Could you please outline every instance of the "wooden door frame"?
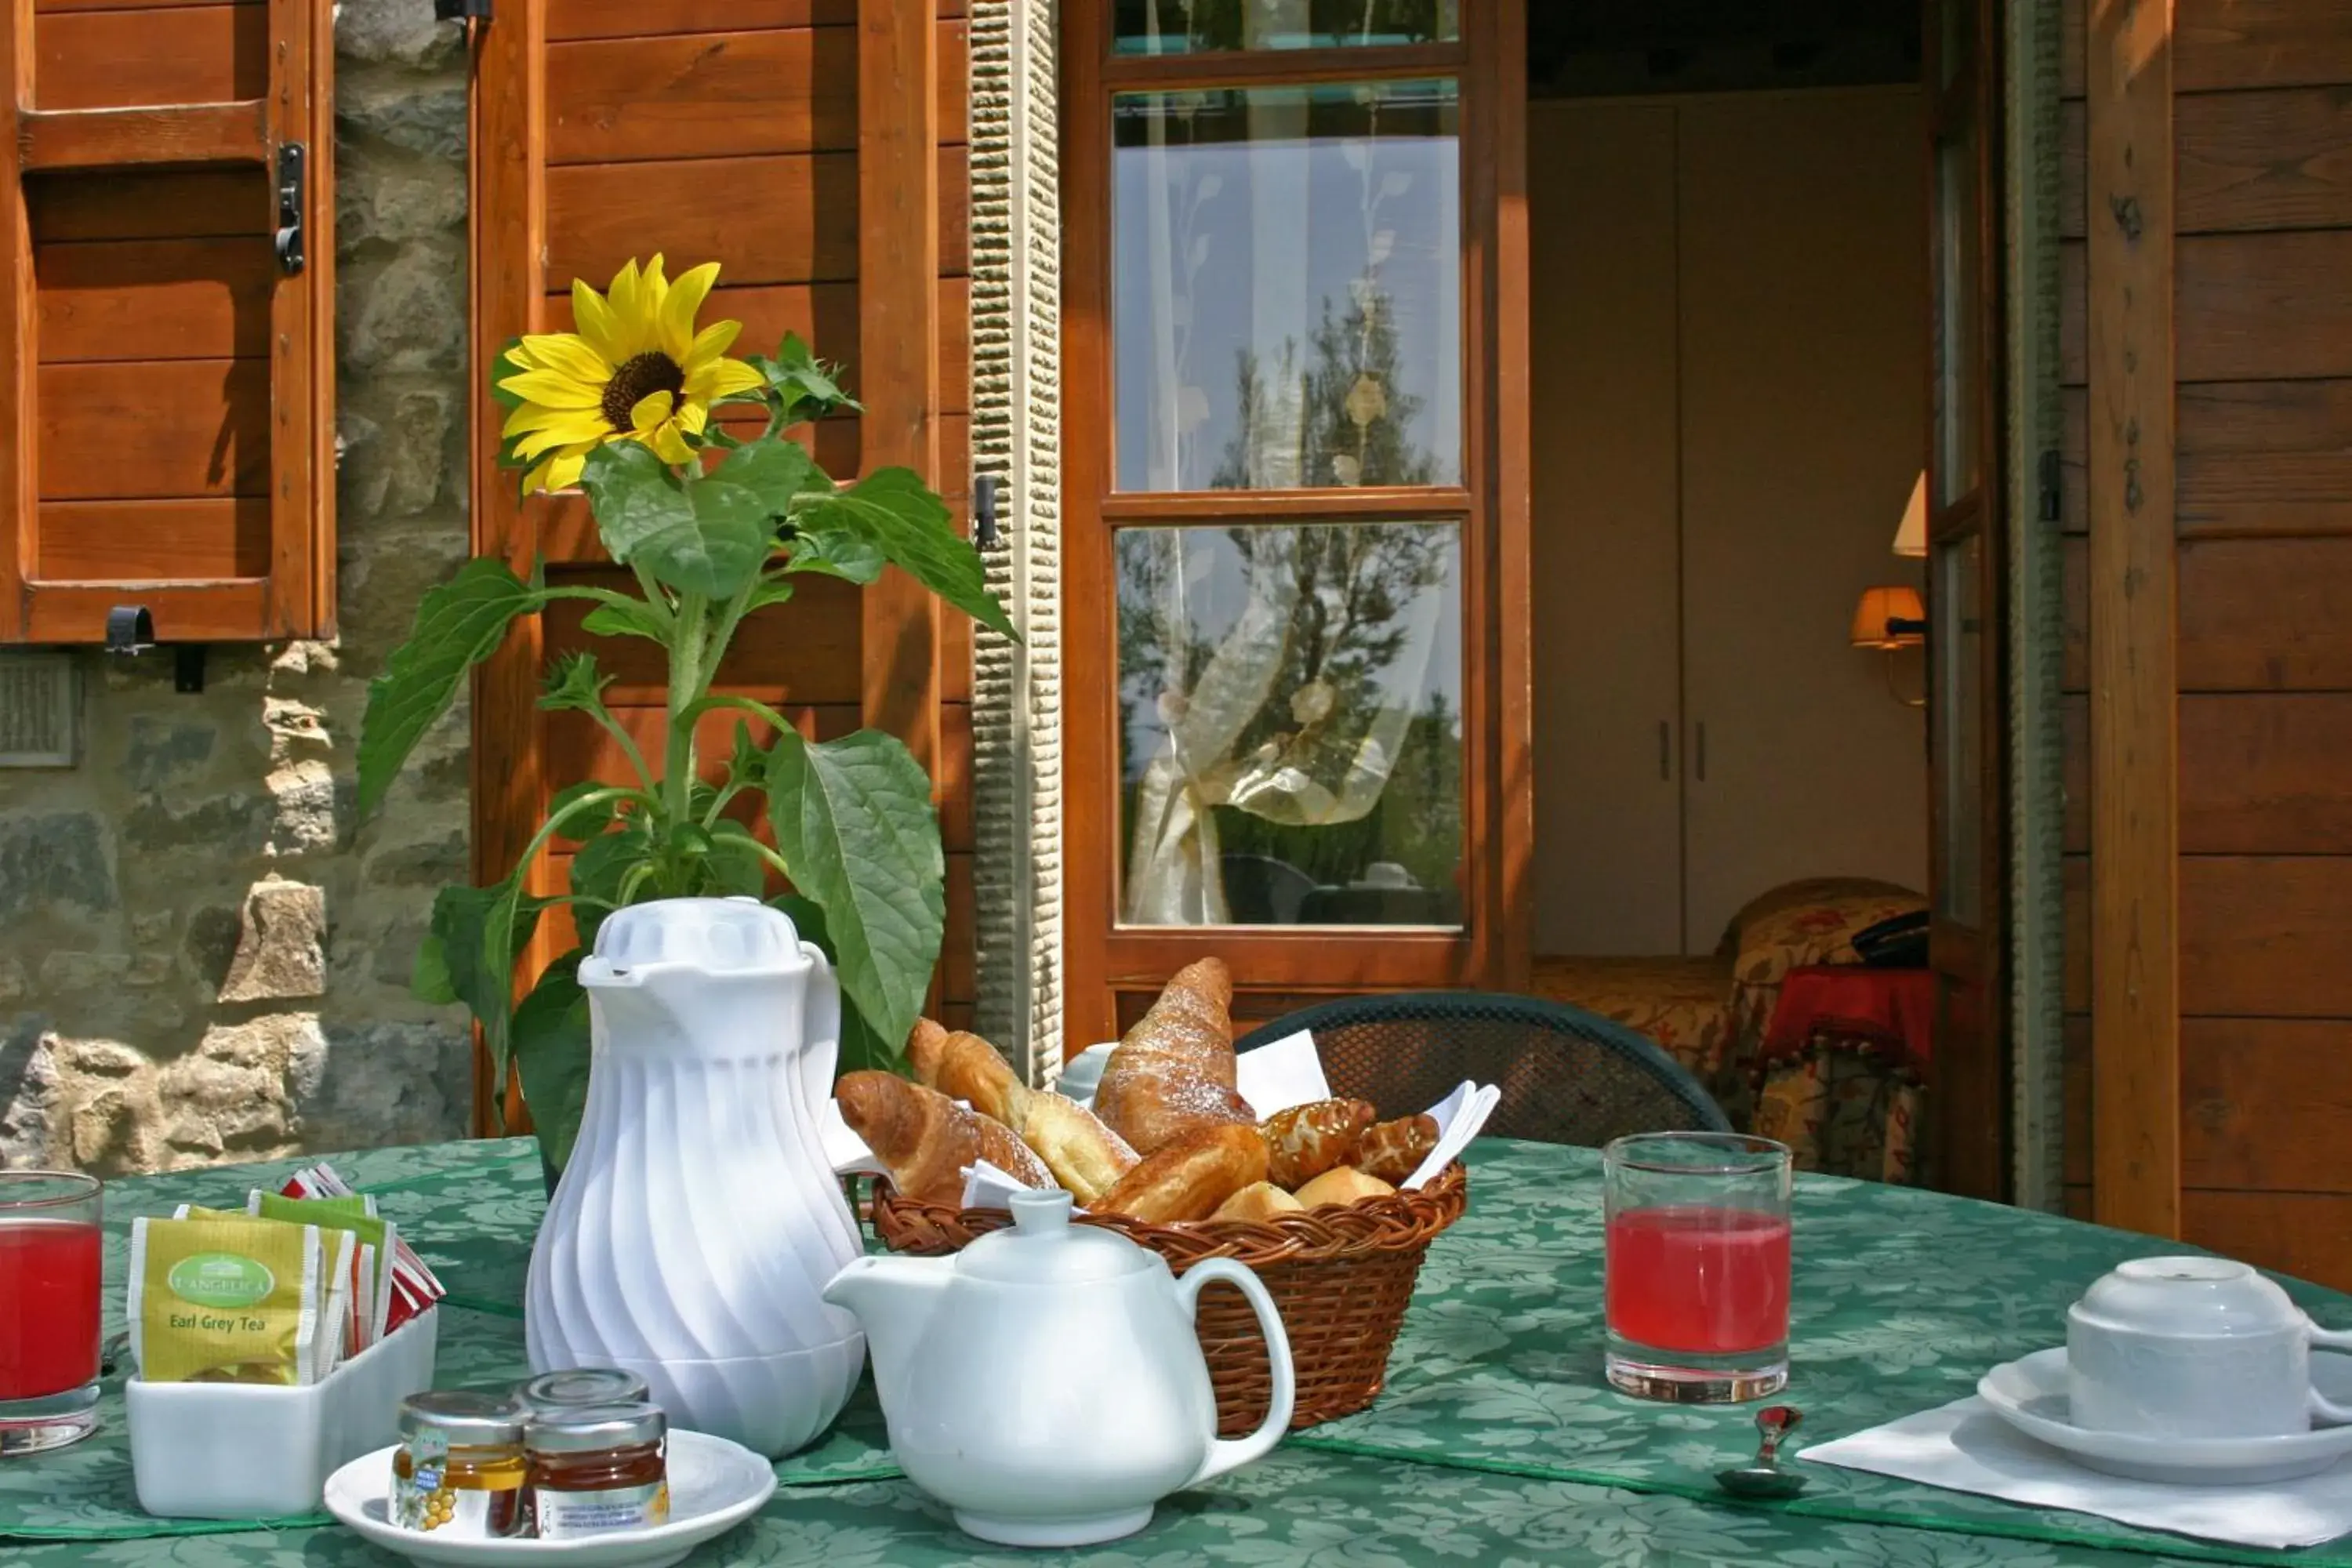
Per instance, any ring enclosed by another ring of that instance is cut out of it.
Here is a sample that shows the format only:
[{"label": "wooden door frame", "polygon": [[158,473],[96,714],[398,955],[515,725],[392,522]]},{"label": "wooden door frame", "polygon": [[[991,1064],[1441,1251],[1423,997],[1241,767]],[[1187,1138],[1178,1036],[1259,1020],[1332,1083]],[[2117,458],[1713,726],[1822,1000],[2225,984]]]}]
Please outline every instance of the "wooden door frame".
[{"label": "wooden door frame", "polygon": [[[1086,650],[1116,647],[1111,526],[1119,518],[1307,517],[1336,521],[1461,515],[1465,738],[1464,763],[1465,921],[1462,931],[1366,928],[1129,928],[1117,925],[1120,859],[1115,808],[1066,807],[1066,1049],[1115,1036],[1115,987],[1150,987],[1204,952],[1244,952],[1237,976],[1248,988],[1303,994],[1452,985],[1524,990],[1530,974],[1532,811],[1528,570],[1529,509],[1527,226],[1525,197],[1526,0],[1465,6],[1460,41],[1438,46],[1220,54],[1204,78],[1200,56],[1110,59],[1107,5],[1067,6],[1062,14],[1064,374],[1064,623],[1069,639],[1063,790],[1067,803],[1115,801],[1118,773],[1115,672]],[[1406,79],[1454,76],[1461,85],[1464,484],[1456,489],[1248,492],[1246,501],[1206,494],[1143,497],[1116,491],[1112,480],[1109,202],[1110,96],[1170,81],[1243,87],[1254,81]]]},{"label": "wooden door frame", "polygon": [[[2008,940],[2012,910],[2008,704],[2008,558],[2013,518],[2008,517],[2005,323],[2003,193],[2003,6],[1995,0],[1927,0],[1922,8],[1922,68],[1930,116],[1927,143],[1928,279],[1926,426],[1927,460],[1928,727],[1931,967],[1938,976],[1928,1170],[1937,1186],[1981,1198],[2004,1199],[2011,1190],[2012,1072]],[[1943,687],[1936,652],[1949,608],[1935,602],[1939,546],[1974,534],[1979,540],[1977,723],[1979,737],[1978,915],[1971,928],[1945,918],[1941,898],[1947,837],[1937,730]],[[1974,438],[1979,476],[1974,489],[1948,503],[1941,499],[1944,394],[1940,368],[1947,344],[1942,247],[1942,151],[1953,125],[1968,119],[1976,126],[1975,210],[1968,216],[1976,229]],[[1965,5],[1975,36],[1965,66],[1946,84],[1939,23],[1947,7]],[[1950,1029],[1942,975],[1950,964],[1979,998],[1974,1029]]]}]

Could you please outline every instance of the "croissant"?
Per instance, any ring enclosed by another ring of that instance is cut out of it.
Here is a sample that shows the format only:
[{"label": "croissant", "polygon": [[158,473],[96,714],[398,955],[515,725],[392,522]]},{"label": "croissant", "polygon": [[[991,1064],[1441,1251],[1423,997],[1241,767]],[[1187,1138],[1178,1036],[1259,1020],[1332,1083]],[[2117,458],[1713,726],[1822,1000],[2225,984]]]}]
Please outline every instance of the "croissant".
[{"label": "croissant", "polygon": [[1142,1161],[1089,1207],[1095,1212],[1122,1215],[1151,1223],[1172,1223],[1207,1218],[1234,1194],[1266,1178],[1266,1152],[1264,1141],[1252,1125],[1209,1125],[1183,1134]]},{"label": "croissant", "polygon": [[1391,1184],[1402,1182],[1413,1173],[1436,1145],[1439,1131],[1435,1119],[1424,1113],[1375,1124],[1364,1133],[1355,1151],[1353,1164],[1364,1173]]},{"label": "croissant", "polygon": [[983,1159],[1032,1186],[1052,1185],[1053,1177],[1044,1163],[1010,1130],[935,1091],[885,1072],[866,1070],[845,1074],[836,1085],[835,1097],[845,1120],[889,1171],[893,1184],[905,1196],[922,1202],[958,1206],[964,1189],[964,1169]]},{"label": "croissant", "polygon": [[1364,1131],[1373,1123],[1374,1109],[1363,1100],[1334,1099],[1292,1107],[1267,1119],[1260,1128],[1269,1151],[1269,1180],[1281,1189],[1293,1189],[1351,1158]]},{"label": "croissant", "polygon": [[919,1019],[908,1044],[908,1063],[919,1083],[950,1098],[969,1103],[974,1110],[1016,1131],[1023,1128],[1032,1090],[1023,1084],[1001,1054],[985,1039],[971,1033],[948,1030],[929,1018]]},{"label": "croissant", "polygon": [[1256,1118],[1234,1089],[1236,1069],[1231,1042],[1231,979],[1222,961],[1211,956],[1180,970],[1108,1059],[1095,1097],[1095,1110],[1108,1125],[1147,1158],[1185,1131],[1219,1124],[1255,1122]]},{"label": "croissant", "polygon": [[1024,1118],[1019,1129],[1023,1140],[1043,1161],[1061,1184],[1073,1193],[1079,1204],[1089,1205],[1139,1163],[1136,1152],[1086,1108],[1055,1092],[1026,1093]]}]

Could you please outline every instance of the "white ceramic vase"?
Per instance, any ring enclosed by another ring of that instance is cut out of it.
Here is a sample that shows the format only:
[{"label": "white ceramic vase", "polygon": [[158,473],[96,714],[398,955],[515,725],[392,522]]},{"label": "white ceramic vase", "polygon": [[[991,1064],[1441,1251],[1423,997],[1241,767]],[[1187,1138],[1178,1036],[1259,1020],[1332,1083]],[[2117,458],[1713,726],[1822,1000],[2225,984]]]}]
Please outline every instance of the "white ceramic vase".
[{"label": "white ceramic vase", "polygon": [[615,911],[604,921],[578,975],[592,1011],[593,1066],[580,1134],[536,1239],[526,1293],[526,1338],[533,1371],[609,1365],[640,1373],[675,1426],[726,1437],[772,1457],[799,1448],[824,1431],[846,1400],[863,1368],[866,1343],[853,1315],[821,1300],[824,1285],[863,1248],[855,1221],[819,1142],[817,1110],[829,1098],[839,1038],[839,993],[828,963],[782,912],[748,899],[660,900]]}]

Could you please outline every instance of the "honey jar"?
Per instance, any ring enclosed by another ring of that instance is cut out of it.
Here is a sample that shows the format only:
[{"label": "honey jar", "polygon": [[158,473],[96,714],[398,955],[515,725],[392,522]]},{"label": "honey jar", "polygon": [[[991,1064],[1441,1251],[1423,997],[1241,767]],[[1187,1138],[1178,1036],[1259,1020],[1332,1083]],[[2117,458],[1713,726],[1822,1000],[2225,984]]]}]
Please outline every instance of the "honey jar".
[{"label": "honey jar", "polygon": [[642,1403],[649,1401],[648,1385],[644,1376],[618,1368],[585,1367],[543,1373],[519,1385],[518,1397],[533,1412],[588,1405]]},{"label": "honey jar", "polygon": [[402,1528],[462,1538],[503,1538],[521,1533],[525,1528],[524,1490],[528,1473],[524,1447],[526,1410],[509,1396],[462,1392],[426,1392],[406,1397],[400,1406],[390,1512],[392,1521]]},{"label": "honey jar", "polygon": [[641,1402],[540,1409],[531,1417],[526,1438],[528,1470],[538,1538],[562,1540],[658,1525],[668,1521],[670,1500],[667,1481],[665,1415],[656,1406]]}]

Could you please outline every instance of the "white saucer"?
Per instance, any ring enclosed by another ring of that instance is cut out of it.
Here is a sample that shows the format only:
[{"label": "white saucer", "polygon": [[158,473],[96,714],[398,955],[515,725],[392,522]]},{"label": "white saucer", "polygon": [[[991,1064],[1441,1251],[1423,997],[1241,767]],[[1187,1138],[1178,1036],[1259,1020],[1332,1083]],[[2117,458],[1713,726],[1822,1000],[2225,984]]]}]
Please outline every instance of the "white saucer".
[{"label": "white saucer", "polygon": [[[2189,1486],[2251,1485],[2289,1480],[2323,1471],[2352,1454],[2352,1426],[2314,1427],[2308,1432],[2265,1437],[2190,1439],[2093,1431],[2073,1426],[2069,1416],[2066,1350],[2058,1346],[1994,1368],[1980,1379],[1977,1392],[1992,1412],[2018,1432],[2061,1450],[2088,1468],[2128,1479]],[[2323,1393],[2338,1399],[2352,1393],[2352,1366],[2344,1356],[2313,1356],[2314,1379]]]},{"label": "white saucer", "polygon": [[530,1560],[573,1568],[665,1568],[682,1560],[697,1546],[721,1534],[763,1507],[777,1488],[770,1462],[729,1440],[689,1431],[672,1431],[668,1436],[667,1464],[671,1498],[671,1520],[659,1527],[563,1541],[457,1539],[397,1528],[387,1518],[393,1447],[380,1449],[345,1465],[330,1477],[324,1488],[325,1507],[341,1522],[370,1541],[420,1564],[462,1568],[485,1564],[513,1564]]}]

